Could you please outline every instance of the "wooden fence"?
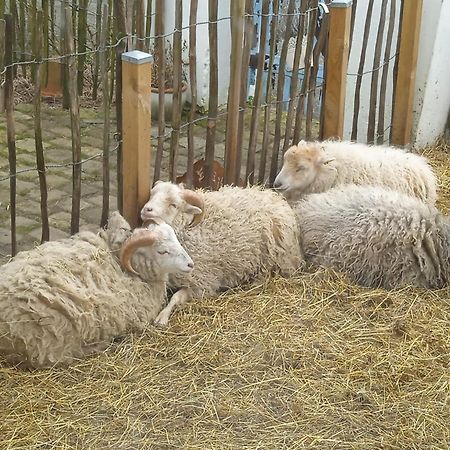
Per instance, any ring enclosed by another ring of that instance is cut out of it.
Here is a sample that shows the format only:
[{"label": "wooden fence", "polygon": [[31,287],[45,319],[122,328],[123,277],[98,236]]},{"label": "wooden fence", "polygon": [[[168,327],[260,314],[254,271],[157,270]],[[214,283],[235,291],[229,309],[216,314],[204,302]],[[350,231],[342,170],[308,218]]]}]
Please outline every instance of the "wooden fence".
[{"label": "wooden fence", "polygon": [[[61,107],[70,109],[72,160],[66,164],[72,166],[72,189],[71,234],[79,230],[83,163],[80,135],[80,102],[89,99],[101,108],[103,119],[103,147],[97,156],[103,161],[103,202],[100,223],[104,225],[108,217],[111,182],[117,184],[118,206],[132,224],[137,225],[138,211],[146,199],[151,183],[163,178],[175,181],[182,176],[187,185],[217,186],[218,172],[223,165],[223,183],[228,184],[272,184],[286,149],[303,138],[309,140],[343,136],[348,56],[351,43],[352,21],[352,2],[347,0],[322,1],[314,0],[260,0],[259,11],[253,11],[257,2],[249,0],[232,0],[229,15],[221,16],[218,10],[218,0],[208,0],[208,21],[198,21],[199,0],[189,0],[189,18],[182,17],[182,0],[175,0],[174,29],[165,29],[168,12],[166,2],[137,0],[24,1],[7,3],[0,1],[0,43],[5,35],[4,50],[0,45],[0,71],[4,84],[9,160],[8,175],[0,178],[0,182],[9,181],[10,201],[11,254],[15,254],[17,247],[15,231],[16,185],[20,172],[16,166],[14,118],[14,80],[21,76],[31,79],[34,87],[34,104],[36,161],[41,199],[42,241],[49,240],[46,175],[51,168],[46,162],[40,125],[41,94],[56,96],[61,86]],[[414,71],[418,33],[411,33],[420,11],[420,0],[405,2],[399,43],[398,78],[393,126],[393,142],[404,144],[409,142],[412,83],[405,77],[408,70]],[[202,25],[207,25],[209,49],[208,101],[205,108],[199,108],[198,83],[197,28]],[[230,76],[226,106],[219,103],[219,46],[221,41],[218,24],[228,22],[231,28]],[[158,114],[151,118],[151,86],[157,91]],[[166,117],[167,101],[165,91],[170,83],[171,117]],[[116,176],[110,177],[112,154],[116,153]],[[191,105],[183,109],[183,97],[187,87]],[[111,104],[115,107],[116,130],[110,120]],[[248,94],[252,72],[255,76],[253,97]],[[288,54],[294,52],[289,78],[287,70]],[[186,148],[180,143],[186,134]],[[151,54],[153,59],[135,50]],[[323,67],[324,78],[318,78]]]}]

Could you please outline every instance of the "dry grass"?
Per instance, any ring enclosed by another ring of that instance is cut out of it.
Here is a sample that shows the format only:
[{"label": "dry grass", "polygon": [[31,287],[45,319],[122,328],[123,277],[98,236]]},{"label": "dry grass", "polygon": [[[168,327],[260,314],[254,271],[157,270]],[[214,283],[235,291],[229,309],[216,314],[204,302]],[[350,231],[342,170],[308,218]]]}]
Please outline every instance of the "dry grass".
[{"label": "dry grass", "polygon": [[[275,449],[315,448],[320,449],[450,449],[450,288],[439,291],[408,289],[393,291],[363,289],[348,282],[343,275],[321,270],[304,274],[292,280],[275,279],[262,286],[225,295],[221,299],[197,301],[175,316],[170,329],[163,331],[151,327],[141,336],[128,337],[112,346],[107,352],[70,368],[31,373],[5,367],[0,369],[0,449],[74,448],[85,449]],[[450,210],[449,149],[442,145],[425,151],[435,165],[441,180],[442,208]]]}]

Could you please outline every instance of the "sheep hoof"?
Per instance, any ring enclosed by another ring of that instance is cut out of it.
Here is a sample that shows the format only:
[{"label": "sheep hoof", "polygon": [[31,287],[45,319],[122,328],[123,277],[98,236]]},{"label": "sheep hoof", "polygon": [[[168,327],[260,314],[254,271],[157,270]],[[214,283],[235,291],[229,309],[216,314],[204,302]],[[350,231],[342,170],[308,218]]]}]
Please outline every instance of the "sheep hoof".
[{"label": "sheep hoof", "polygon": [[168,319],[165,315],[159,314],[155,320],[154,323],[155,327],[160,328],[167,328],[168,326]]}]

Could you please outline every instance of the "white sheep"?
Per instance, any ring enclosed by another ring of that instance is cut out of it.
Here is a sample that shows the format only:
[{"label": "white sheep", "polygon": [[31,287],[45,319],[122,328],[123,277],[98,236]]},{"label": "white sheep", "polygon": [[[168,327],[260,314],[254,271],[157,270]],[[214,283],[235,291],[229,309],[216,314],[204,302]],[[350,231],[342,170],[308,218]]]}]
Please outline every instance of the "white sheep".
[{"label": "white sheep", "polygon": [[436,190],[436,176],[424,157],[397,148],[382,146],[371,146],[349,142],[330,141],[318,142],[310,142],[300,141],[298,145],[292,147],[286,151],[282,168],[274,181],[274,188],[284,192],[289,201],[299,200],[304,194],[323,192],[341,184],[377,185],[400,191],[434,205],[437,197]]},{"label": "white sheep", "polygon": [[[110,219],[107,229],[97,234],[90,232],[82,232],[70,238],[46,243],[31,250],[19,253],[12,261],[0,267],[0,354],[10,362],[20,364],[26,367],[41,368],[70,363],[75,360],[103,350],[109,345],[113,338],[132,330],[141,330],[156,317],[163,306],[166,298],[166,283],[169,273],[180,271],[189,272],[192,268],[192,261],[180,245],[172,228],[164,223],[156,223],[143,230],[139,229],[132,234],[129,224],[116,212]],[[116,254],[126,240],[128,251],[137,249],[131,261],[124,251],[122,258],[127,260],[128,269],[131,264],[145,281],[122,270]]]},{"label": "white sheep", "polygon": [[193,259],[195,266],[190,278],[171,276],[169,282],[170,288],[183,288],[174,294],[168,305],[159,315],[156,320],[157,325],[167,325],[171,312],[176,305],[181,305],[192,297],[215,296],[225,289],[232,288],[254,280],[259,280],[274,272],[284,275],[290,275],[300,268],[303,261],[299,239],[298,227],[294,213],[283,197],[276,193],[256,187],[250,188],[226,187],[214,192],[193,191],[168,182],[158,182],[152,190],[150,199],[140,212],[143,220],[159,217],[173,226],[181,243]]},{"label": "white sheep", "polygon": [[330,190],[324,193],[309,195],[302,200],[292,205],[298,217],[305,258],[313,264],[334,268],[350,275],[353,280],[365,286],[391,288],[409,285],[431,288],[439,288],[450,282],[450,220],[439,212],[434,206],[400,192],[372,186],[345,185]]}]

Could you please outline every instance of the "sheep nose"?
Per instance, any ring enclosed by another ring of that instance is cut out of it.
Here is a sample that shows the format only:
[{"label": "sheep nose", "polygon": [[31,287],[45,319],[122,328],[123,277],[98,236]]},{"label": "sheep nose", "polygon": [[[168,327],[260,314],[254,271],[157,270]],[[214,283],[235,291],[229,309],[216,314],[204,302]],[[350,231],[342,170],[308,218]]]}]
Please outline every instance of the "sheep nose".
[{"label": "sheep nose", "polygon": [[277,189],[281,187],[281,182],[276,180],[275,179],[273,186],[276,190]]},{"label": "sheep nose", "polygon": [[195,268],[194,267],[194,263],[192,262],[188,263],[187,266],[191,269]]},{"label": "sheep nose", "polygon": [[144,211],[147,212],[152,212],[153,210],[153,208],[151,207],[144,207]]}]

